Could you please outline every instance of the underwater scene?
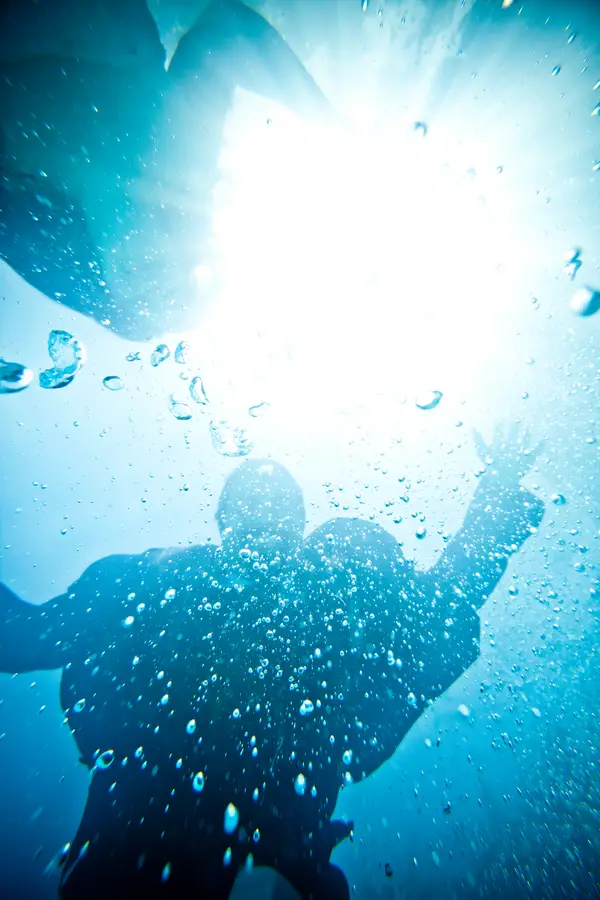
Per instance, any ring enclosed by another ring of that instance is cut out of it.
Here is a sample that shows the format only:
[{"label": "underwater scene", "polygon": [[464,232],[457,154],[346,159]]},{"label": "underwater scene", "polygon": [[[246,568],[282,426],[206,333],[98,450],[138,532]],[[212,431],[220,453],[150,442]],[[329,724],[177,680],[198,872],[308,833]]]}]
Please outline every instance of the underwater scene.
[{"label": "underwater scene", "polygon": [[0,900],[382,900],[600,897],[600,4],[585,0],[4,0],[0,9],[0,405],[2,417],[0,600]]}]

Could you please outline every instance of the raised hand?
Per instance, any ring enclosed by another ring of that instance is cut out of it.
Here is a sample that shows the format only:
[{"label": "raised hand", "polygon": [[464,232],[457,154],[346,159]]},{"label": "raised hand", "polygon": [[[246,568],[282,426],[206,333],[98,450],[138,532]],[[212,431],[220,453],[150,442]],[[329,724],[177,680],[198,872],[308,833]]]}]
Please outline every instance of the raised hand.
[{"label": "raised hand", "polygon": [[477,430],[473,429],[472,434],[477,454],[488,474],[498,477],[501,481],[520,481],[530,471],[543,447],[543,440],[534,446],[529,430],[518,422],[496,424],[491,442],[487,444]]}]

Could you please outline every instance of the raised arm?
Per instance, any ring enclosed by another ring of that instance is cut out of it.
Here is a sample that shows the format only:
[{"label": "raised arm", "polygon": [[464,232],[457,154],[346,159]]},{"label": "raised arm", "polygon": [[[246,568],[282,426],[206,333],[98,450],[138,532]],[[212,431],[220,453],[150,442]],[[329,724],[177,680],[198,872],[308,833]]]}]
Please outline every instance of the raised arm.
[{"label": "raised arm", "polygon": [[539,448],[528,449],[528,434],[522,435],[514,425],[507,432],[497,427],[493,442],[488,447],[476,432],[475,441],[479,456],[486,467],[462,525],[437,564],[427,572],[415,576],[415,593],[420,599],[424,628],[419,636],[421,669],[420,690],[427,699],[433,699],[448,688],[479,656],[479,610],[487,600],[504,574],[511,558],[537,529],[543,517],[544,506],[542,501],[520,485],[520,480],[532,466]]}]

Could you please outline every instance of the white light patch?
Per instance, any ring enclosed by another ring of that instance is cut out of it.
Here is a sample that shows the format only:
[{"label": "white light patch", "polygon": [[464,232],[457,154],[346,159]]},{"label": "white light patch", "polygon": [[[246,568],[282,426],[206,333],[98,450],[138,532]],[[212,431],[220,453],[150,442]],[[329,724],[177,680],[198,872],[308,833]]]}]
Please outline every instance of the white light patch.
[{"label": "white light patch", "polygon": [[521,265],[519,242],[507,220],[501,173],[481,146],[469,151],[445,132],[415,130],[412,126],[309,126],[282,109],[241,91],[227,127],[221,163],[223,179],[217,189],[215,211],[219,297],[196,334],[185,335],[204,360],[203,373],[209,394],[217,398],[224,416],[239,415],[259,399],[291,410],[308,421],[363,406],[378,417],[377,400],[396,402],[424,391],[438,390],[456,397],[481,376],[493,353]]}]

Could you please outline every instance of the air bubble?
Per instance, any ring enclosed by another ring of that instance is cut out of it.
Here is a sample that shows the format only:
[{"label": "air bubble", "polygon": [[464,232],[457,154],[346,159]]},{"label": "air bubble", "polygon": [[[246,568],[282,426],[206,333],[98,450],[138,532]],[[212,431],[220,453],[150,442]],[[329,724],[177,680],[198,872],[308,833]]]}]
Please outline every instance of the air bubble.
[{"label": "air bubble", "polygon": [[154,368],[158,366],[170,356],[170,352],[169,347],[165,344],[159,344],[152,353],[151,358],[151,364]]},{"label": "air bubble", "polygon": [[199,376],[195,376],[190,383],[189,390],[191,398],[197,403],[201,405],[208,405],[209,401],[205,390],[202,378]]},{"label": "air bubble", "polygon": [[102,381],[102,385],[107,389],[114,392],[122,390],[124,386],[123,382],[119,376],[106,376]]},{"label": "air bubble", "polygon": [[300,715],[305,716],[312,714],[314,711],[314,705],[312,701],[306,698],[302,703],[300,707]]},{"label": "air bubble", "polygon": [[415,405],[422,410],[432,410],[438,406],[443,396],[442,392],[437,390],[424,392],[415,398]]},{"label": "air bubble", "polygon": [[202,771],[200,771],[193,776],[192,785],[194,791],[199,793],[204,789],[205,781],[204,775]]},{"label": "air bubble", "polygon": [[0,358],[0,393],[15,393],[25,389],[30,385],[33,379],[33,372],[25,366],[15,362],[8,362]]},{"label": "air bubble", "polygon": [[96,768],[102,770],[106,770],[113,764],[115,755],[114,750],[110,749],[110,750],[105,751],[99,755],[96,761]]},{"label": "air bubble", "polygon": [[294,787],[295,793],[299,796],[303,796],[306,791],[306,778],[301,772],[296,778],[294,783]]},{"label": "air bubble", "polygon": [[225,811],[224,820],[224,831],[228,834],[232,834],[236,829],[239,823],[239,811],[233,803],[229,803]]},{"label": "air bubble", "polygon": [[270,404],[265,401],[260,403],[249,407],[248,412],[251,417],[257,418],[263,415],[270,408]]},{"label": "air bubble", "polygon": [[585,287],[578,290],[573,296],[570,302],[570,310],[581,317],[588,317],[594,314],[600,310],[600,292],[588,287]]},{"label": "air bubble", "polygon": [[192,410],[190,406],[182,402],[177,401],[172,395],[169,402],[169,410],[176,419],[182,421],[189,421],[192,417]]},{"label": "air bubble", "polygon": [[68,332],[60,330],[52,330],[48,339],[48,353],[54,363],[53,367],[40,373],[39,378],[40,386],[45,389],[57,389],[65,387],[70,384],[77,373],[86,360],[86,354],[84,346]]},{"label": "air bubble", "polygon": [[176,363],[183,365],[187,364],[190,347],[189,343],[182,339],[178,344],[174,352],[174,359]]}]

